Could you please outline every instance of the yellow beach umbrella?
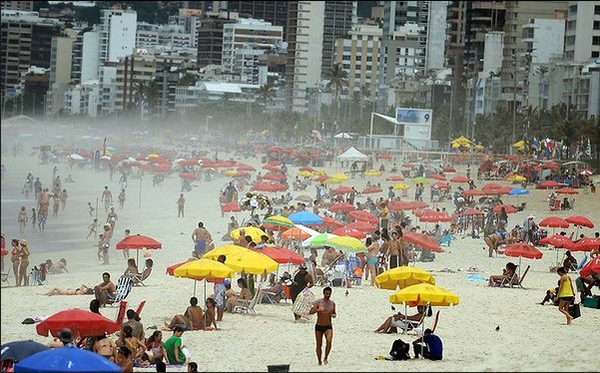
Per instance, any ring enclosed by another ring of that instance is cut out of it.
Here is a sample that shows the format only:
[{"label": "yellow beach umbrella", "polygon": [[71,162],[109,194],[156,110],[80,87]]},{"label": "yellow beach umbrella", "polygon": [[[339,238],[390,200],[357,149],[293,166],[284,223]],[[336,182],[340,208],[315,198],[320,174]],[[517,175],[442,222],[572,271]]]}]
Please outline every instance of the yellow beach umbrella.
[{"label": "yellow beach umbrella", "polygon": [[226,259],[225,264],[238,272],[242,272],[248,274],[262,274],[274,272],[278,270],[279,264],[265,254],[255,252],[251,250],[248,250],[241,254],[229,256]]},{"label": "yellow beach umbrella", "polygon": [[462,135],[461,136],[453,140],[450,144],[455,143],[463,145],[467,145],[471,144],[471,140]]},{"label": "yellow beach umbrella", "polygon": [[404,183],[397,183],[399,184],[395,184],[393,187],[394,190],[406,190],[410,189],[410,186]]},{"label": "yellow beach umbrella", "polygon": [[151,158],[157,158],[161,157],[157,154],[156,154],[152,153],[154,154],[150,154],[146,157]]},{"label": "yellow beach umbrella", "polygon": [[412,307],[420,305],[442,306],[457,305],[459,304],[459,297],[455,294],[447,290],[428,283],[422,283],[410,286],[409,286],[389,296],[390,302],[394,304],[406,304]]},{"label": "yellow beach umbrella", "polygon": [[339,179],[331,177],[330,178],[324,181],[324,184],[330,185],[331,184],[340,184],[344,182],[344,180]]},{"label": "yellow beach umbrella", "polygon": [[320,176],[327,175],[326,171],[322,170],[316,170],[311,174],[316,177]]},{"label": "yellow beach umbrella", "polygon": [[220,255],[231,256],[241,254],[249,249],[233,244],[228,244],[230,245],[225,245],[214,249],[207,252],[201,257],[203,258],[213,260],[217,260]]},{"label": "yellow beach umbrella", "polygon": [[519,150],[524,149],[525,145],[525,144],[524,140],[522,140],[517,142],[512,145],[513,147],[519,149]]},{"label": "yellow beach umbrella", "polygon": [[232,170],[228,170],[223,173],[227,176],[233,176],[237,174],[237,170],[230,169]]},{"label": "yellow beach umbrella", "polygon": [[294,223],[289,219],[285,217],[277,215],[273,215],[263,220],[263,223],[279,227],[286,228],[292,228],[294,227]]},{"label": "yellow beach umbrella", "polygon": [[363,242],[356,238],[348,236],[338,236],[325,240],[323,244],[325,246],[329,246],[339,250],[356,253],[363,252],[367,252],[367,249]]},{"label": "yellow beach umbrella", "polygon": [[297,173],[298,176],[307,177],[312,177],[313,175],[313,173],[309,171],[301,171]]},{"label": "yellow beach umbrella", "polygon": [[526,179],[524,176],[518,175],[514,175],[507,179],[507,181],[512,183],[519,182],[519,183],[527,180]]},{"label": "yellow beach umbrella", "polygon": [[244,235],[248,235],[253,238],[252,239],[253,241],[257,243],[261,242],[261,235],[265,235],[269,236],[269,234],[258,228],[254,227],[241,227],[236,229],[235,229],[230,232],[230,236],[234,239],[238,239],[240,235],[241,230],[244,230]]},{"label": "yellow beach umbrella", "polygon": [[421,283],[429,283],[435,285],[435,278],[427,271],[417,267],[401,266],[386,271],[375,277],[376,286],[383,289],[394,290],[399,287],[400,289]]},{"label": "yellow beach umbrella", "polygon": [[336,173],[331,176],[332,178],[337,179],[344,181],[346,181],[350,179],[350,177],[342,173]]},{"label": "yellow beach umbrella", "polygon": [[194,260],[177,267],[173,272],[176,277],[181,277],[197,279],[198,278],[229,278],[236,274],[234,270],[228,266],[215,260],[203,258],[202,259]]},{"label": "yellow beach umbrella", "polygon": [[366,176],[377,176],[381,175],[381,172],[377,171],[379,170],[370,169],[363,174]]}]

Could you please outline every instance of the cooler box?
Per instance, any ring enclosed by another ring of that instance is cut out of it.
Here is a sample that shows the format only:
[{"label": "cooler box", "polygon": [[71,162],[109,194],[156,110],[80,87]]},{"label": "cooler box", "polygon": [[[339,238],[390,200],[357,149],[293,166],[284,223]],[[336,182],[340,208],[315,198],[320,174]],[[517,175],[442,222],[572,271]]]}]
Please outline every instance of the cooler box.
[{"label": "cooler box", "polygon": [[586,297],[583,302],[583,306],[586,307],[598,309],[600,309],[600,297]]}]

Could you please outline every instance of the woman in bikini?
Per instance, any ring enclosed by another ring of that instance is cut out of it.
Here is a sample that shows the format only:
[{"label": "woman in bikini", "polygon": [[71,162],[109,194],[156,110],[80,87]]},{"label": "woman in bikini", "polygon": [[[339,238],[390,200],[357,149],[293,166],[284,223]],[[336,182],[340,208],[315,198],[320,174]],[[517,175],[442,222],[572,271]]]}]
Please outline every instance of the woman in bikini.
[{"label": "woman in bikini", "polygon": [[16,239],[12,239],[11,244],[12,248],[11,253],[11,259],[13,267],[13,271],[16,279],[16,286],[20,286],[19,273],[20,262],[20,258],[19,254],[20,252],[19,241]]},{"label": "woman in bikini", "polygon": [[74,289],[74,290],[70,288],[64,289],[64,290],[57,287],[55,287],[47,292],[48,293],[43,293],[42,295],[52,296],[57,295],[79,295],[94,294],[94,289],[86,286],[87,285],[83,284],[78,288]]},{"label": "woman in bikini", "polygon": [[216,307],[216,303],[214,299],[210,297],[206,299],[206,307],[204,315],[204,320],[205,330],[212,330],[210,325],[214,325],[214,330],[218,330],[215,317]]},{"label": "woman in bikini", "polygon": [[24,286],[29,286],[29,276],[27,271],[29,264],[29,260],[30,252],[28,247],[27,240],[21,239],[19,242],[21,248],[19,254],[21,260],[19,268],[19,284],[22,282]]},{"label": "woman in bikini", "polygon": [[99,338],[94,345],[93,350],[95,352],[111,361],[115,362],[116,354],[116,346],[114,341],[110,338],[108,338],[104,335],[96,337]]},{"label": "woman in bikini", "polygon": [[162,332],[156,329],[150,337],[146,339],[146,354],[147,360],[154,364],[157,361],[162,361],[164,356],[162,347],[163,343],[162,338]]},{"label": "woman in bikini", "polygon": [[374,286],[374,283],[376,275],[377,255],[379,252],[379,245],[376,239],[372,239],[369,236],[366,240],[366,244],[368,252],[367,253],[367,270],[365,280],[367,280],[370,276],[371,280],[371,286]]},{"label": "woman in bikini", "polygon": [[129,325],[123,326],[123,333],[117,342],[117,345],[126,347],[130,350],[132,354],[132,358],[135,360],[141,358],[143,354],[146,350],[146,347],[143,342],[134,337],[133,336],[133,328]]}]

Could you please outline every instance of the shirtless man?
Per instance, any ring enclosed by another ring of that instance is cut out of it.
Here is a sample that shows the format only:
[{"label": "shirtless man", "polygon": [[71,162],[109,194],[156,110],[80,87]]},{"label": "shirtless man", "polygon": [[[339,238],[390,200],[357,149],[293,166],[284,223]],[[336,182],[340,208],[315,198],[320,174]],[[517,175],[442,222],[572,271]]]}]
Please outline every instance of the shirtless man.
[{"label": "shirtless man", "polygon": [[98,285],[94,287],[95,298],[99,301],[101,306],[105,305],[108,301],[108,297],[114,295],[116,288],[115,284],[110,280],[110,275],[107,271],[102,274],[103,282]]},{"label": "shirtless man", "polygon": [[46,215],[47,214],[50,202],[50,197],[51,199],[52,195],[46,187],[41,194],[40,196],[40,200],[38,210],[42,210],[46,211]]},{"label": "shirtless man", "polygon": [[[315,302],[309,313],[312,314],[317,313],[317,321],[315,325],[316,348],[316,352],[319,366],[322,362],[326,365],[328,364],[328,358],[331,350],[333,333],[332,324],[332,318],[336,318],[336,310],[335,303],[329,299],[331,298],[332,291],[331,287],[325,287],[323,290],[323,298],[316,301]],[[322,353],[322,341],[323,335],[325,335],[326,341],[325,356],[323,360],[321,359]]]},{"label": "shirtless man", "polygon": [[118,218],[117,213],[116,215],[115,208],[113,207],[110,208],[110,212],[107,216],[107,220],[106,223],[110,224],[112,232],[113,230],[114,232],[115,225]]},{"label": "shirtless man", "polygon": [[112,192],[109,190],[108,186],[105,186],[100,200],[104,202],[105,211],[108,212],[109,210],[109,208],[112,204],[113,200],[112,196]]},{"label": "shirtless man", "polygon": [[241,247],[246,247],[247,244],[245,238],[245,229],[241,228],[243,229],[240,229],[238,238],[233,240],[234,241],[234,245],[243,246]]},{"label": "shirtless man", "polygon": [[188,326],[188,330],[200,330],[204,329],[203,314],[202,308],[198,304],[198,300],[195,296],[190,299],[190,304],[183,315],[175,315],[171,321],[169,325],[165,325],[170,329],[174,328],[176,324],[180,323],[184,323]]},{"label": "shirtless man", "polygon": [[210,233],[204,228],[203,222],[199,222],[197,227],[193,232],[191,236],[193,241],[195,244],[195,249],[198,253],[200,257],[206,252],[207,248],[212,242],[212,237]]},{"label": "shirtless man", "polygon": [[177,203],[178,207],[178,218],[181,217],[183,218],[184,216],[184,211],[185,199],[183,193],[180,193],[180,195],[176,203]]},{"label": "shirtless man", "polygon": [[391,239],[389,242],[389,253],[390,257],[389,262],[389,268],[392,269],[398,267],[400,264],[402,246],[399,240],[398,241],[399,235],[397,231],[393,231],[391,235]]}]

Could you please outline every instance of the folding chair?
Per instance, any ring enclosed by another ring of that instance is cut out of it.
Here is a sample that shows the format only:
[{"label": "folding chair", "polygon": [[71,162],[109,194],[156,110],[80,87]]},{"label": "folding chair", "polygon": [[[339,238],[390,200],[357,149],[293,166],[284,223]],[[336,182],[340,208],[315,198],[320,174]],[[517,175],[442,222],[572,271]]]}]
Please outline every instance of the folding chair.
[{"label": "folding chair", "polygon": [[133,285],[141,284],[143,286],[147,286],[142,282],[145,280],[149,277],[152,272],[153,267],[149,267],[144,270],[141,274],[133,273],[128,273],[127,276],[132,278],[133,282]]},{"label": "folding chair", "polygon": [[262,293],[261,284],[259,284],[256,292],[254,297],[250,300],[243,300],[243,301],[242,305],[236,305],[233,310],[233,313],[237,313],[246,314],[256,315],[255,309],[254,311],[255,306],[262,295]]},{"label": "folding chair", "polygon": [[450,233],[448,233],[442,237],[438,240],[438,242],[441,246],[441,244],[445,244],[448,246],[450,246],[452,239],[452,237]]},{"label": "folding chair", "polygon": [[511,288],[512,287],[515,285],[521,288],[525,288],[522,285],[522,283],[530,268],[530,265],[528,265],[526,269],[520,279],[517,284],[511,284]]},{"label": "folding chair", "polygon": [[118,304],[128,296],[133,286],[133,280],[131,277],[123,276],[119,278],[116,286],[116,290],[114,296],[108,296],[107,304],[113,306]]},{"label": "folding chair", "polygon": [[0,274],[1,278],[1,283],[5,283],[5,281],[7,285],[10,286],[10,284],[8,280],[9,275],[11,268],[12,267],[9,267],[7,272],[6,273],[2,273]]}]

